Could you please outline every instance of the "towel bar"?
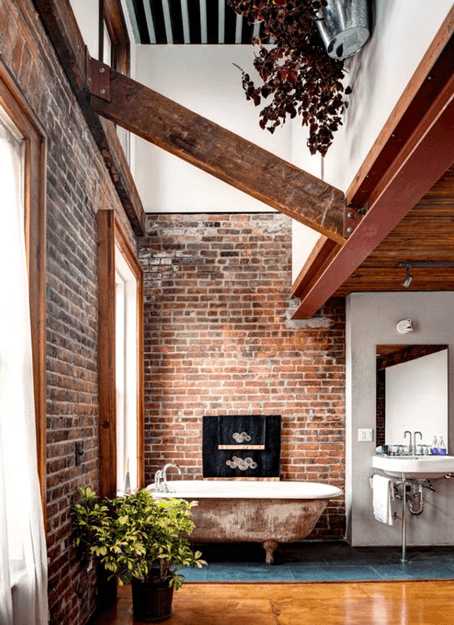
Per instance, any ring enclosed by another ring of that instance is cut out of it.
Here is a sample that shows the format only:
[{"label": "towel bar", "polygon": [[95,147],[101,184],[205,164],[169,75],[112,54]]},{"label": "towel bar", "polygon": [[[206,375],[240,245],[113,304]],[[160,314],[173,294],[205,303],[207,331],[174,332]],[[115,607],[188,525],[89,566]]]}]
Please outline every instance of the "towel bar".
[{"label": "towel bar", "polygon": [[[397,499],[401,499],[402,503],[401,530],[401,545],[402,549],[401,556],[401,561],[402,563],[406,562],[406,515],[405,511],[406,505],[406,496],[405,498],[407,480],[398,480],[400,479],[389,477],[390,481],[393,483],[394,497]],[[402,485],[404,486],[402,497],[397,491],[398,487]],[[374,474],[371,474],[369,478],[369,484],[372,489],[372,479]]]}]

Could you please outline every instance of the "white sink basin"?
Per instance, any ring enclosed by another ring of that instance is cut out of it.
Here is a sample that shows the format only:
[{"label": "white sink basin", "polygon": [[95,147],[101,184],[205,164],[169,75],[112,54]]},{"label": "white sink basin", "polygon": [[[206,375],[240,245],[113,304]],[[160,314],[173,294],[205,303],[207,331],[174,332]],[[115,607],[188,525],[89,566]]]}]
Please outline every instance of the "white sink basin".
[{"label": "white sink basin", "polygon": [[435,455],[431,456],[377,456],[372,456],[372,466],[377,469],[380,469],[388,475],[393,477],[423,479],[434,479],[443,477],[452,472],[454,475],[454,456],[439,456]]}]

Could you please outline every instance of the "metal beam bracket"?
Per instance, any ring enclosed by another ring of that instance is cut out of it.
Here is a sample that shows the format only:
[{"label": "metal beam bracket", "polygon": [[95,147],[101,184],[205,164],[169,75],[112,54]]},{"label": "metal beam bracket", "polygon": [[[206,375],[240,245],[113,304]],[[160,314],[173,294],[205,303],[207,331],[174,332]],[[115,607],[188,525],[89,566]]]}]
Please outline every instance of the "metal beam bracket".
[{"label": "metal beam bracket", "polygon": [[346,239],[353,233],[361,221],[362,218],[361,209],[357,209],[350,207],[346,207],[344,214],[344,221],[343,234]]},{"label": "metal beam bracket", "polygon": [[91,93],[96,96],[108,102],[111,102],[110,87],[110,66],[90,57],[87,52],[87,82]]}]

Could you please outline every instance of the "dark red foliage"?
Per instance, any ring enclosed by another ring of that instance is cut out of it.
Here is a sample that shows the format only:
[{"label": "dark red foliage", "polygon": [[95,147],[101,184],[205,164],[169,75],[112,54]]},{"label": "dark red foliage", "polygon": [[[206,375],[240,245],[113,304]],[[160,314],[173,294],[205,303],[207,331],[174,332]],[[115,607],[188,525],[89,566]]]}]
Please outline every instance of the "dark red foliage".
[{"label": "dark red foliage", "polygon": [[331,59],[326,52],[316,25],[317,14],[326,4],[326,0],[228,0],[229,5],[251,22],[259,21],[263,22],[265,37],[275,39],[274,48],[264,47],[265,40],[256,39],[252,42],[260,48],[254,60],[254,66],[263,82],[262,86],[256,87],[249,75],[242,70],[242,83],[247,99],[251,99],[257,107],[271,95],[273,101],[260,110],[260,127],[273,133],[277,127],[284,124],[287,116],[301,115],[303,125],[309,126],[309,138],[307,144],[312,155],[318,151],[324,156],[333,140],[333,134],[342,123],[341,114],[348,104],[343,97],[351,92],[349,86],[345,91],[341,81],[344,75],[343,61]]}]

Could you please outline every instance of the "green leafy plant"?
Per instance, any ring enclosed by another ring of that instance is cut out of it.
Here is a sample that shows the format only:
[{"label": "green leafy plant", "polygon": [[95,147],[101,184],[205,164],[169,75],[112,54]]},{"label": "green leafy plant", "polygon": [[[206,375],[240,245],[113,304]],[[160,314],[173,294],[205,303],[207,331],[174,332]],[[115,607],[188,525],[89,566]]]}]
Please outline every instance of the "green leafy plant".
[{"label": "green leafy plant", "polygon": [[129,583],[133,577],[146,581],[168,581],[177,591],[184,582],[184,576],[178,573],[181,567],[202,567],[206,562],[202,560],[200,551],[193,552],[188,539],[194,528],[190,515],[191,509],[196,503],[174,498],[166,499],[155,499],[145,489],[123,497],[102,500],[89,488],[80,487],[79,492],[83,502],[74,504],[71,511],[75,536],[73,545],[89,555],[90,559],[98,560],[111,577],[116,577],[120,584]]},{"label": "green leafy plant", "polygon": [[[333,140],[333,134],[342,123],[341,114],[348,104],[343,96],[351,92],[350,86],[345,89],[342,81],[344,74],[344,61],[330,58],[326,52],[316,25],[321,9],[327,4],[325,0],[227,0],[230,6],[249,21],[262,23],[262,39],[256,38],[251,42],[259,47],[253,63],[262,81],[262,85],[256,86],[250,76],[242,68],[242,84],[247,100],[252,100],[257,107],[270,97],[271,102],[262,108],[259,114],[261,127],[273,133],[277,127],[284,124],[287,117],[293,118],[298,115],[309,130],[308,147],[312,155],[318,152],[325,155]],[[274,39],[273,48],[265,44]]]}]

